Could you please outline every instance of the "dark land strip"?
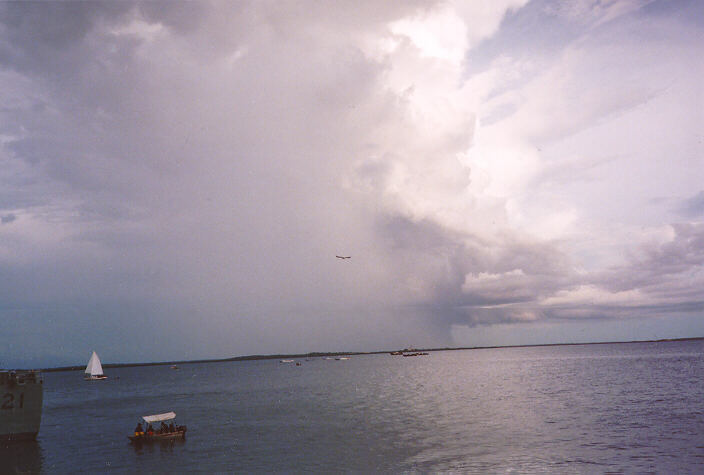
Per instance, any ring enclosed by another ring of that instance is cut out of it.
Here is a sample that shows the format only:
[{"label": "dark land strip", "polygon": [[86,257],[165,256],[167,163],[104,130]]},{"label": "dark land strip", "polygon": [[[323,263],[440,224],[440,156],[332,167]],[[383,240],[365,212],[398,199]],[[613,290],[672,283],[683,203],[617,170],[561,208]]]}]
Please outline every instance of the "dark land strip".
[{"label": "dark land strip", "polygon": [[[389,350],[365,352],[314,352],[298,354],[285,354],[251,355],[227,358],[155,362],[135,363],[114,363],[102,364],[103,368],[110,368],[175,365],[188,364],[247,361],[260,360],[329,357],[382,354],[387,354],[393,351],[426,352],[472,350],[507,348],[520,348],[566,346],[593,345],[618,344],[630,344],[704,340],[704,336],[687,338],[648,340],[620,341],[575,343],[553,343],[547,344],[513,345],[470,347],[419,348],[408,348],[401,350]],[[53,372],[83,370],[86,365],[75,365],[62,367],[46,368],[42,369],[43,372]]]}]

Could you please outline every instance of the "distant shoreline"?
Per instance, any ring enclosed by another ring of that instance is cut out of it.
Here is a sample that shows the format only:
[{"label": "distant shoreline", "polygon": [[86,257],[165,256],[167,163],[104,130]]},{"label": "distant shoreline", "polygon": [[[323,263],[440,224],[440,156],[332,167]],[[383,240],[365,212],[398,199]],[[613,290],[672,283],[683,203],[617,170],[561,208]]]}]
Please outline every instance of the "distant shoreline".
[{"label": "distant shoreline", "polygon": [[[239,356],[228,358],[189,360],[137,363],[110,363],[101,365],[105,368],[140,367],[151,366],[164,366],[169,365],[229,362],[261,360],[306,358],[385,354],[400,350],[383,350],[381,351],[359,352],[315,352],[299,354],[280,354]],[[704,340],[704,337],[683,338],[648,340],[617,341],[601,342],[571,343],[557,343],[514,345],[504,345],[473,347],[416,348],[402,350],[404,351],[425,352],[453,351],[510,348],[519,348],[565,346],[645,343],[668,342]],[[42,372],[54,372],[84,370],[85,365],[67,366],[41,369]]]}]

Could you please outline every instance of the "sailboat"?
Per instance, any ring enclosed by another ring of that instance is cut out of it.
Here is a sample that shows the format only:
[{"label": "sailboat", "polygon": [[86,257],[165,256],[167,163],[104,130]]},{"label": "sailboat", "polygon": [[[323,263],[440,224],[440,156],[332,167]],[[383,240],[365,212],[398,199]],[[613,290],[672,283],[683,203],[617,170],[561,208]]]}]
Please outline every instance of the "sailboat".
[{"label": "sailboat", "polygon": [[108,378],[104,375],[101,363],[97,354],[94,350],[85,369],[85,375],[84,379],[89,380],[103,380]]}]

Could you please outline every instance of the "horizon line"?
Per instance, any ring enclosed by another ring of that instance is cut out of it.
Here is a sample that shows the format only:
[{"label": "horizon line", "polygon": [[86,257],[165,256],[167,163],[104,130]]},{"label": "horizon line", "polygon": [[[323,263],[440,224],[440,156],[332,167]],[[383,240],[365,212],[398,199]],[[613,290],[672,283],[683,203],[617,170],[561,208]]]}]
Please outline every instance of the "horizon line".
[{"label": "horizon line", "polygon": [[[184,364],[191,364],[261,360],[285,358],[317,357],[351,355],[366,355],[390,353],[394,351],[424,351],[429,352],[491,349],[537,347],[589,345],[614,344],[647,343],[704,340],[704,336],[698,337],[670,338],[650,340],[610,341],[592,342],[550,343],[535,344],[462,347],[420,348],[406,348],[399,350],[355,351],[321,352],[315,352],[288,354],[259,354],[247,355],[224,358],[217,358],[190,360],[181,360],[150,362],[112,363],[103,364],[103,368],[139,367]],[[41,372],[51,372],[70,371],[84,369],[84,364],[57,367],[41,368]]]}]

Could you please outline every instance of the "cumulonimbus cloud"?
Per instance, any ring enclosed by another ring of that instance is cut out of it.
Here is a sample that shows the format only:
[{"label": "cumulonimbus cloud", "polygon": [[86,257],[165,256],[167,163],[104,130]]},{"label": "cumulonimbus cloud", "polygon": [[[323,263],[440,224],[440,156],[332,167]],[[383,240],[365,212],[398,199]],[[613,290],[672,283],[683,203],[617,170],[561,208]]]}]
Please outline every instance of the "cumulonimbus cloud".
[{"label": "cumulonimbus cloud", "polygon": [[[166,3],[12,4],[1,5],[0,79],[7,94],[0,97],[0,214],[17,217],[0,228],[2,299],[22,309],[38,301],[58,309],[46,318],[49,331],[68,333],[86,321],[70,309],[105,311],[124,332],[111,343],[116,351],[126,339],[140,349],[149,339],[139,324],[146,312],[154,327],[167,326],[203,345],[193,356],[255,352],[308,350],[317,344],[338,348],[353,339],[366,350],[381,345],[446,344],[452,327],[595,316],[616,318],[640,312],[691,312],[699,306],[700,228],[698,222],[678,223],[670,209],[640,207],[654,195],[690,198],[701,190],[701,168],[691,167],[698,144],[671,136],[691,130],[696,107],[683,99],[697,91],[701,71],[684,60],[699,49],[691,40],[701,27],[659,17],[642,19],[638,3],[620,4],[578,22],[567,12],[509,0],[503,2],[363,3],[308,6],[259,2]],[[665,174],[660,165],[666,144],[660,122],[671,123],[669,141],[683,144]],[[525,39],[520,24],[522,11],[551,25]],[[559,40],[549,56],[540,48],[549,29]],[[97,324],[79,335],[86,340],[106,332]],[[633,38],[644,28],[653,33],[647,43]],[[694,201],[683,215],[697,220]],[[334,254],[353,255],[343,265]]]}]

